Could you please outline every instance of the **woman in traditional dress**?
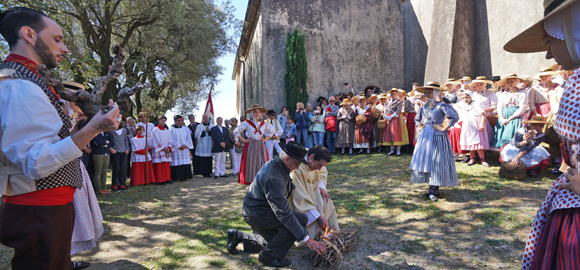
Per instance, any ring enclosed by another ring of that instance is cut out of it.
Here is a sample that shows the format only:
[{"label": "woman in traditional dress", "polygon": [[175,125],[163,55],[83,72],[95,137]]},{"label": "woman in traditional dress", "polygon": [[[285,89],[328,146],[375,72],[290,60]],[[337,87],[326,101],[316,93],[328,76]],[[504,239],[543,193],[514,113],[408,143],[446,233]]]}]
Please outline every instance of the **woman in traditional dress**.
[{"label": "woman in traditional dress", "polygon": [[[429,183],[429,190],[425,195],[435,202],[440,195],[439,187],[454,186],[459,184],[449,137],[447,133],[449,128],[454,125],[459,117],[456,111],[448,104],[441,101],[444,90],[438,82],[428,82],[427,85],[418,88],[415,90],[425,94],[428,100],[418,113],[415,122],[418,127],[422,129],[415,147],[410,166],[412,183]],[[442,125],[446,116],[449,120],[446,125]]]},{"label": "woman in traditional dress", "polygon": [[413,102],[410,98],[406,98],[404,102],[402,113],[404,117],[405,121],[405,125],[407,130],[408,138],[409,142],[415,145],[415,125],[414,120],[416,116],[415,106],[414,106]]},{"label": "woman in traditional dress", "polygon": [[352,149],[353,145],[355,124],[354,119],[355,121],[354,111],[351,107],[352,104],[348,98],[344,98],[342,102],[339,110],[337,114],[337,119],[339,123],[339,126],[337,138],[337,148],[342,148],[341,154],[344,154],[346,149],[349,148],[349,155],[353,154],[352,153]]},{"label": "woman in traditional dress", "polygon": [[[240,184],[247,185],[251,184],[255,176],[259,170],[268,160],[268,153],[265,143],[276,133],[271,125],[260,119],[262,113],[268,112],[258,104],[253,104],[245,113],[252,113],[251,120],[247,120],[243,122],[234,130],[234,134],[239,140],[245,144],[242,154],[240,167],[240,171],[238,177],[238,181]],[[245,138],[241,135],[245,132],[248,138]]]},{"label": "woman in traditional dress", "polygon": [[369,99],[370,106],[373,113],[374,123],[373,121],[374,136],[375,140],[374,140],[373,144],[376,149],[377,152],[380,152],[382,148],[382,129],[378,129],[378,121],[382,116],[382,112],[379,100],[379,95],[373,93]]},{"label": "woman in traditional dress", "polygon": [[143,135],[144,131],[144,126],[136,126],[135,129],[136,135],[131,141],[132,149],[133,149],[130,185],[133,186],[141,185],[155,182],[154,174],[150,153],[152,149],[149,145],[152,143],[149,140],[146,144],[146,140]]},{"label": "woman in traditional dress", "polygon": [[362,115],[366,118],[365,122],[355,124],[355,137],[354,148],[360,149],[358,153],[362,153],[367,148],[367,154],[370,153],[371,148],[374,147],[374,131],[373,120],[374,122],[373,114],[371,106],[367,105],[367,101],[366,97],[362,96],[360,98],[360,104],[357,108],[357,115]]},{"label": "woman in traditional dress", "polygon": [[[472,82],[471,87],[474,101],[478,102],[481,107],[486,113],[486,117],[492,128],[488,129],[488,141],[492,142],[491,141],[494,135],[494,130],[493,128],[497,119],[497,116],[493,113],[497,110],[498,96],[491,90],[486,88],[486,85],[490,84],[491,86],[492,81],[487,80],[485,76],[479,76]],[[493,119],[495,121],[493,124],[488,120]]]},{"label": "woman in traditional dress", "polygon": [[375,128],[375,134],[378,134],[378,137],[376,137],[377,147],[377,152],[381,152],[383,147],[383,143],[384,127],[383,128],[379,128],[379,121],[378,119],[382,119],[384,122],[383,116],[384,110],[388,103],[388,101],[389,97],[385,93],[381,93],[378,97],[379,102],[376,106],[375,111],[379,111],[380,113],[379,117],[375,118],[377,119],[376,123]]},{"label": "woman in traditional dress", "polygon": [[578,238],[580,231],[580,175],[577,170],[580,163],[580,133],[578,129],[580,125],[580,115],[577,110],[580,106],[579,96],[580,86],[580,38],[580,24],[577,19],[580,18],[580,2],[576,0],[564,1],[553,1],[545,2],[545,17],[537,23],[507,43],[504,47],[509,52],[536,52],[548,50],[546,58],[554,58],[566,70],[576,69],[567,83],[560,104],[554,127],[555,131],[562,137],[565,151],[563,155],[565,162],[571,167],[568,172],[560,176],[550,187],[546,199],[539,209],[531,228],[524,252],[522,264],[522,269],[578,269],[578,258],[580,258],[580,242]]},{"label": "woman in traditional dress", "polygon": [[383,145],[390,146],[390,151],[387,155],[393,155],[395,152],[395,146],[397,156],[401,155],[400,149],[402,145],[407,145],[409,141],[407,132],[406,125],[402,118],[402,112],[406,95],[406,91],[397,89],[389,91],[391,96],[391,100],[385,108],[383,113],[383,117],[387,122],[383,134]]},{"label": "woman in traditional dress", "polygon": [[529,124],[519,129],[513,139],[503,147],[500,153],[500,162],[510,162],[514,166],[523,163],[526,167],[527,172],[530,177],[535,178],[539,172],[549,166],[550,162],[550,155],[546,149],[539,146],[545,140],[545,135],[542,131],[546,122],[545,118],[536,114],[529,121],[522,121],[523,125]]},{"label": "woman in traditional dress", "polygon": [[498,120],[494,128],[494,135],[490,146],[492,150],[498,151],[511,140],[521,125],[521,116],[526,110],[528,103],[527,93],[522,89],[518,89],[519,77],[514,72],[505,77],[500,82],[500,84],[505,84],[509,89],[505,97],[499,99],[497,108]]},{"label": "woman in traditional dress", "polygon": [[472,97],[473,95],[471,91],[467,90],[462,94],[462,100],[467,105],[463,107],[462,116],[463,123],[460,136],[460,145],[462,151],[469,151],[470,159],[467,165],[471,165],[475,164],[475,151],[479,155],[482,165],[489,168],[489,164],[485,160],[484,150],[489,150],[489,144],[488,131],[491,127],[487,121],[485,112],[478,103],[473,101]]}]

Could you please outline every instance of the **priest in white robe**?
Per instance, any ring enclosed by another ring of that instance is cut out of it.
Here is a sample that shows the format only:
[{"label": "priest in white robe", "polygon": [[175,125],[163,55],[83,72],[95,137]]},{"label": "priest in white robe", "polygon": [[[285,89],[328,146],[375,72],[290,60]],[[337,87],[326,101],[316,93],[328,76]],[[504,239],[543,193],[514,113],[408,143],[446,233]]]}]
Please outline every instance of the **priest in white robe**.
[{"label": "priest in white robe", "polygon": [[171,153],[173,149],[173,141],[170,133],[164,126],[166,122],[167,118],[165,116],[161,116],[158,118],[159,122],[158,126],[153,129],[151,138],[153,151],[152,152],[152,160],[156,183],[160,183],[164,184],[171,181],[170,163],[171,161]]},{"label": "priest in white robe", "polygon": [[184,126],[184,118],[180,115],[176,115],[174,118],[174,123],[169,130],[172,137],[174,149],[171,154],[171,164],[170,162],[171,177],[172,181],[192,179],[191,156],[191,151],[193,148],[193,143],[191,139],[191,130]]},{"label": "priest in white robe", "polygon": [[303,213],[308,217],[307,228],[310,237],[314,239],[319,239],[320,233],[327,228],[335,231],[339,231],[336,210],[332,201],[326,190],[328,172],[325,165],[331,160],[330,153],[326,148],[320,145],[317,145],[309,149],[307,156],[308,165],[302,164],[290,174],[290,176],[295,187],[289,199],[291,210]]},{"label": "priest in white robe", "polygon": [[212,173],[212,167],[213,155],[212,151],[213,141],[210,134],[210,131],[213,126],[209,120],[209,115],[203,115],[201,124],[197,125],[195,133],[195,137],[197,140],[197,144],[195,149],[194,168],[194,175],[203,175],[203,177],[210,177]]}]

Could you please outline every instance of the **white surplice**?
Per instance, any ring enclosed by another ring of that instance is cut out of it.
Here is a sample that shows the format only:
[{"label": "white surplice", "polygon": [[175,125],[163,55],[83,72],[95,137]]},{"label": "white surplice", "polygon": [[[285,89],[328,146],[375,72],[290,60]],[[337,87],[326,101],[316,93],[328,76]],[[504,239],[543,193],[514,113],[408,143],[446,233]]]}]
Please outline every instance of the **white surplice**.
[{"label": "white surplice", "polygon": [[[193,149],[193,143],[191,139],[191,130],[188,128],[183,126],[179,128],[172,126],[169,130],[172,136],[173,144],[173,151],[171,157],[171,166],[178,166],[182,165],[191,164],[191,155],[190,149]],[[183,144],[187,147],[182,150],[178,150]]]}]

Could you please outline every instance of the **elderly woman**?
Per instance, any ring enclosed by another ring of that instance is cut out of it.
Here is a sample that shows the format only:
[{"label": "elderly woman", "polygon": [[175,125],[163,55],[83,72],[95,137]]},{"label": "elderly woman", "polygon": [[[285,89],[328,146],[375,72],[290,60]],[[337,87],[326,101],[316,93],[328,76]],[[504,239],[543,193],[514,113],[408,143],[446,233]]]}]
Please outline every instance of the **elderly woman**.
[{"label": "elderly woman", "polygon": [[[238,177],[238,183],[245,185],[250,185],[259,170],[268,160],[268,153],[265,144],[275,132],[274,132],[273,126],[260,119],[262,114],[268,111],[258,104],[254,104],[245,112],[252,114],[251,120],[247,120],[243,122],[234,130],[234,134],[238,139],[241,142],[245,144],[242,154],[240,167]],[[248,137],[247,139],[242,135],[245,133]]]},{"label": "elderly woman", "polygon": [[578,95],[580,80],[580,41],[578,31],[580,24],[576,18],[580,18],[580,2],[576,0],[566,1],[547,1],[545,3],[545,17],[537,23],[507,43],[504,47],[507,51],[520,53],[525,52],[532,52],[547,51],[546,59],[554,58],[566,70],[575,70],[566,85],[559,107],[559,113],[555,119],[554,129],[563,139],[565,161],[571,168],[553,183],[544,202],[541,206],[532,225],[523,256],[522,269],[577,269],[580,255],[580,242],[578,238],[580,223],[580,176],[578,172],[580,148],[580,133],[578,129],[580,122],[580,114],[574,109],[580,107]]},{"label": "elderly woman", "polygon": [[353,140],[354,131],[355,127],[355,116],[353,108],[351,106],[352,104],[348,98],[344,98],[341,104],[342,107],[338,110],[337,119],[339,123],[339,126],[336,144],[337,148],[342,148],[341,154],[345,154],[345,149],[349,148],[349,155],[352,154]]},{"label": "elderly woman", "polygon": [[[440,195],[439,187],[451,186],[455,186],[459,184],[454,159],[448,134],[448,130],[456,123],[459,117],[454,108],[450,105],[442,101],[443,94],[446,89],[441,88],[439,83],[429,81],[427,85],[417,88],[416,91],[424,93],[428,100],[418,113],[415,119],[415,123],[421,130],[417,143],[415,147],[410,166],[412,183],[429,183],[429,189],[427,195],[432,201],[436,201]],[[445,117],[450,120],[444,124]]]}]

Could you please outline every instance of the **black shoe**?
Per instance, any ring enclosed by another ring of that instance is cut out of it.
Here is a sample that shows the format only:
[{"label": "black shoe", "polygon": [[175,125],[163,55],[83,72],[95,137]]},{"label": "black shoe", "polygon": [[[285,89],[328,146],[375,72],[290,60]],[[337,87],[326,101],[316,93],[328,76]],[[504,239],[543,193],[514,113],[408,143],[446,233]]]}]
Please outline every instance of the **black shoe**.
[{"label": "black shoe", "polygon": [[560,170],[559,169],[561,165],[559,163],[555,163],[554,167],[551,171],[552,174],[561,174]]},{"label": "black shoe", "polygon": [[216,175],[215,174],[214,179],[218,179],[218,176]]},{"label": "black shoe", "polygon": [[73,262],[73,270],[83,269],[86,268],[90,266],[90,263],[84,262]]},{"label": "black shoe", "polygon": [[240,252],[236,249],[236,248],[240,241],[237,237],[238,230],[233,229],[229,229],[228,231],[228,235],[227,250],[230,254],[236,254]]},{"label": "black shoe", "polygon": [[219,177],[228,177],[228,175],[226,174],[223,175]]},{"label": "black shoe", "polygon": [[271,259],[267,259],[262,256],[262,253],[260,253],[257,260],[266,266],[275,267],[283,267],[291,265],[291,262],[287,259],[280,260],[275,258]]}]

